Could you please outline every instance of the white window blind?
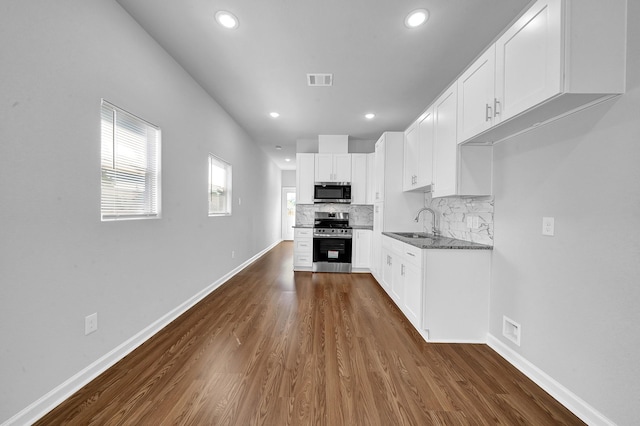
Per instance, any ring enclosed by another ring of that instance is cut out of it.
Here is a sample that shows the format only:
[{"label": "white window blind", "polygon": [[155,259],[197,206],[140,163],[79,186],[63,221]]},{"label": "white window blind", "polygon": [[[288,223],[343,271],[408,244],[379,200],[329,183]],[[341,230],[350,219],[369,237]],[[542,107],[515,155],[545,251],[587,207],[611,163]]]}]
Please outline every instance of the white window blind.
[{"label": "white window blind", "polygon": [[209,216],[224,215],[231,215],[232,165],[209,153]]},{"label": "white window blind", "polygon": [[103,100],[101,110],[101,210],[102,220],[111,220],[160,217],[160,132],[159,128]]}]

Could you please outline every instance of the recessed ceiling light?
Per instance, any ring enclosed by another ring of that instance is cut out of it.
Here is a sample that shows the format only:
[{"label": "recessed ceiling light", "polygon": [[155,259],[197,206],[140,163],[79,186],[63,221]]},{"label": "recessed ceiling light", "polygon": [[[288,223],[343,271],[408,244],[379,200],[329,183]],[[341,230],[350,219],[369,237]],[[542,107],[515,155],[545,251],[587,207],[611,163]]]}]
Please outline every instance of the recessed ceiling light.
[{"label": "recessed ceiling light", "polygon": [[429,12],[425,9],[418,9],[409,13],[405,19],[405,26],[409,28],[415,28],[420,26],[426,22],[429,17]]},{"label": "recessed ceiling light", "polygon": [[277,150],[281,150],[282,148],[282,146],[278,145],[276,145],[275,148]]},{"label": "recessed ceiling light", "polygon": [[270,112],[269,116],[270,115],[273,118],[277,118],[281,115],[277,112]]},{"label": "recessed ceiling light", "polygon": [[366,115],[365,113],[365,118],[370,120],[374,118],[375,116],[375,114],[371,113],[367,113]]},{"label": "recessed ceiling light", "polygon": [[290,162],[292,160],[289,158],[285,158],[286,163],[287,162]]},{"label": "recessed ceiling light", "polygon": [[239,26],[239,22],[236,16],[229,12],[225,11],[218,11],[215,15],[215,19],[219,24],[228,29],[234,29]]}]

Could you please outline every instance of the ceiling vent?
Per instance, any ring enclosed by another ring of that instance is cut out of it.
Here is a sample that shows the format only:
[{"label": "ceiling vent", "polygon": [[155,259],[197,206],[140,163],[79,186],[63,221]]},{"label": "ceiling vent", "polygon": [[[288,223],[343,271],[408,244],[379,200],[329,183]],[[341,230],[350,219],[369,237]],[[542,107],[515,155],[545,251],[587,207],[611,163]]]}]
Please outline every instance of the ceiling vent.
[{"label": "ceiling vent", "polygon": [[333,74],[307,74],[307,82],[308,86],[316,87],[319,86],[332,86],[333,80]]}]

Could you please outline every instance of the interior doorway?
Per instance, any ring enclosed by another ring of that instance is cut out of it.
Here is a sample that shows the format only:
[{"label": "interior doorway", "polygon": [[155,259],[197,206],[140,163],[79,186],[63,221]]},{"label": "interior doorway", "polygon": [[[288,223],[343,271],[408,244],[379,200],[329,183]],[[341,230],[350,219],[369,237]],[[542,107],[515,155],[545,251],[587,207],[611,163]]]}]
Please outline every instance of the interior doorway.
[{"label": "interior doorway", "polygon": [[296,202],[296,187],[282,187],[282,239],[285,240],[293,240],[294,236],[294,231],[293,227],[295,224]]}]

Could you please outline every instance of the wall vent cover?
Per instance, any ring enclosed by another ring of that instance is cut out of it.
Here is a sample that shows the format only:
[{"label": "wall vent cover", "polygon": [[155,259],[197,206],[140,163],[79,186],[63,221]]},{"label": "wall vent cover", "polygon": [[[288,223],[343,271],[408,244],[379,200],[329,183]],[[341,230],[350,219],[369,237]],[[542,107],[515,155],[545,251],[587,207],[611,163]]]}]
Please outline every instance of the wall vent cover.
[{"label": "wall vent cover", "polygon": [[333,74],[320,74],[317,73],[313,74],[307,74],[307,82],[308,86],[315,87],[323,87],[332,86],[333,82]]}]

